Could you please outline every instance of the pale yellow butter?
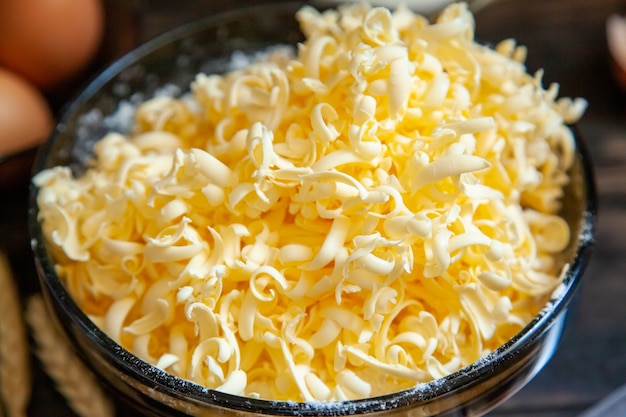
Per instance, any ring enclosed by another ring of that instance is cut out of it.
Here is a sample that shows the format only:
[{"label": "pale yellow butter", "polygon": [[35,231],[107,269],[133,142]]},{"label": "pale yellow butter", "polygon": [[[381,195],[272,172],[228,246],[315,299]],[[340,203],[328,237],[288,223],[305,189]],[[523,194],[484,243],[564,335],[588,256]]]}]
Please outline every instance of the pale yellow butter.
[{"label": "pale yellow butter", "polygon": [[83,177],[73,178],[67,168],[55,168],[38,174],[40,218],[61,277],[79,304],[110,336],[143,359],[174,374],[210,388],[252,397],[299,401],[356,399],[389,393],[444,376],[474,362],[509,339],[537,313],[560,282],[561,266],[554,256],[569,243],[569,226],[556,214],[574,152],[573,136],[567,125],[581,116],[585,102],[556,99],[556,86],[543,90],[540,74],[528,75],[522,63],[526,51],[508,39],[492,50],[473,41],[474,19],[464,4],[449,5],[435,24],[401,6],[396,12],[359,3],[322,13],[305,6],[297,15],[306,38],[293,58],[277,51],[243,69],[222,75],[197,75],[188,100],[159,97],[138,107],[132,132],[106,135],[95,147],[95,164]]}]

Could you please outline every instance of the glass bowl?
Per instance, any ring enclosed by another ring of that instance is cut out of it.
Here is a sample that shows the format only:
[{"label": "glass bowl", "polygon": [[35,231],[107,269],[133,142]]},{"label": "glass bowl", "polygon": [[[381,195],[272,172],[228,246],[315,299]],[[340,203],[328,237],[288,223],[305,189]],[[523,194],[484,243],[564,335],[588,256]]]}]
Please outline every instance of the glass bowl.
[{"label": "glass bowl", "polygon": [[[582,140],[576,134],[576,161],[571,171],[571,181],[566,190],[562,214],[572,228],[572,239],[563,256],[571,264],[560,290],[537,317],[508,342],[479,361],[443,378],[402,391],[378,397],[344,402],[312,403],[287,402],[252,399],[207,389],[169,374],[143,361],[120,346],[94,325],[74,302],[55,272],[54,265],[43,238],[36,201],[37,188],[31,184],[28,216],[32,245],[42,291],[52,314],[71,343],[103,384],[111,389],[120,403],[142,414],[157,416],[192,415],[254,416],[261,415],[309,416],[364,415],[391,416],[439,416],[482,415],[518,391],[543,367],[556,350],[565,321],[567,308],[580,284],[593,244],[596,213],[596,198],[590,159]],[[137,103],[165,89],[174,94],[185,92],[198,71],[219,73],[225,71],[235,50],[251,53],[279,44],[294,44],[302,39],[293,15],[302,3],[284,3],[237,10],[205,18],[169,32],[143,45],[122,58],[103,72],[67,107],[51,138],[40,151],[35,163],[34,172],[59,165],[69,165],[76,174],[82,171],[95,141],[111,130],[124,130],[126,121],[120,115],[120,103]]]}]

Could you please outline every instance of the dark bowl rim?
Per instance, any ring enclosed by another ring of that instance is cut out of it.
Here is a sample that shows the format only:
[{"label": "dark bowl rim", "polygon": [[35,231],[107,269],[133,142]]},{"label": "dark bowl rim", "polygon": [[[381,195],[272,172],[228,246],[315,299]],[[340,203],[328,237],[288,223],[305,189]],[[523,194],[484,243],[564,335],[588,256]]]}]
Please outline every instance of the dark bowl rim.
[{"label": "dark bowl rim", "polygon": [[[174,376],[143,361],[116,343],[91,321],[72,299],[55,272],[54,264],[49,258],[38,219],[37,188],[31,181],[29,189],[28,214],[28,226],[32,248],[40,277],[40,284],[48,287],[53,300],[82,332],[93,342],[95,347],[118,369],[138,381],[177,398],[195,402],[198,406],[211,405],[237,410],[275,415],[325,416],[368,413],[396,409],[417,403],[426,403],[449,394],[458,389],[472,386],[495,372],[497,368],[511,361],[524,347],[542,336],[567,307],[579,287],[594,244],[597,215],[597,197],[591,157],[577,127],[572,125],[576,147],[576,155],[580,159],[582,182],[586,197],[579,240],[574,259],[564,276],[563,283],[564,289],[550,300],[542,311],[510,340],[478,361],[442,378],[401,391],[370,398],[339,402],[299,402],[256,399],[229,394],[209,389]],[[140,45],[112,63],[102,71],[79,93],[65,106],[50,138],[38,149],[33,166],[33,175],[46,168],[47,159],[57,136],[63,133],[66,121],[105,85],[116,77],[120,72],[171,42],[204,30],[207,26],[216,25],[225,20],[237,18],[243,14],[261,11],[265,13],[296,9],[312,2],[293,1],[285,3],[265,4],[240,8],[197,19],[167,31]],[[316,4],[328,4],[321,1]]]}]

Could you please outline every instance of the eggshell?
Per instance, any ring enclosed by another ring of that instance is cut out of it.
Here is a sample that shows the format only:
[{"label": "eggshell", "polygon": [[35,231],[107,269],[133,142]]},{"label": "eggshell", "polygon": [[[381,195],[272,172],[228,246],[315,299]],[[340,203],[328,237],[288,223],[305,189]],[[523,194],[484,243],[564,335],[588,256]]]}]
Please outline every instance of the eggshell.
[{"label": "eggshell", "polygon": [[0,68],[0,158],[7,156],[28,148],[35,146],[45,140],[50,133],[53,123],[53,117],[47,102],[37,88],[19,75],[5,69]]},{"label": "eggshell", "polygon": [[50,88],[68,79],[84,68],[91,58],[95,55],[103,35],[103,8],[99,0],[0,0],[0,64],[21,74],[41,88]]}]

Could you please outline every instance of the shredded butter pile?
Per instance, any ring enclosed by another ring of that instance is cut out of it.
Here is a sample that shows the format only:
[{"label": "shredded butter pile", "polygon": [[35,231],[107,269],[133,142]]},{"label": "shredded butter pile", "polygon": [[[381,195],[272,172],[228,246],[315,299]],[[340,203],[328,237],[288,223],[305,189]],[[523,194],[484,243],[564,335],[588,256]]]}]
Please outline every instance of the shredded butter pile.
[{"label": "shredded butter pile", "polygon": [[474,42],[474,18],[465,4],[451,4],[434,23],[402,6],[393,11],[358,3],[323,12],[305,6],[296,14],[306,38],[293,57],[278,49],[242,69],[219,75],[198,74],[187,98],[154,98],[137,107],[133,132],[109,134],[96,144],[94,164],[82,177],[74,178],[67,166],[46,170],[36,176],[41,221],[60,274],[76,301],[107,334],[144,360],[180,377],[217,390],[258,398],[299,401],[356,399],[393,392],[445,376],[481,358],[516,334],[542,307],[561,280],[562,265],[556,256],[570,241],[568,224],[556,214],[576,148],[568,125],[582,116],[584,100],[557,99],[557,86],[541,87],[541,73],[530,76],[524,67],[525,50],[508,39],[491,49]]}]

